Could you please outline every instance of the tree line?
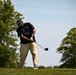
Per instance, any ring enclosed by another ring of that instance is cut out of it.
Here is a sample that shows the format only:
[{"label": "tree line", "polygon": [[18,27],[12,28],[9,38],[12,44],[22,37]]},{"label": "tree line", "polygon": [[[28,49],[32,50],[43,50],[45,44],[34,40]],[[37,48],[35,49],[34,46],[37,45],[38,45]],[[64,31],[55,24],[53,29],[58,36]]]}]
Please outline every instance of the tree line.
[{"label": "tree line", "polygon": [[[23,19],[23,15],[20,13],[16,11],[15,12],[14,4],[13,6],[11,0],[0,0],[0,67],[2,68],[7,67],[11,67],[9,68],[14,67],[18,67],[19,62],[20,64],[19,58],[19,54],[17,53],[18,45],[16,42],[18,41],[17,38],[17,36],[16,31],[17,27],[16,23],[17,19]],[[62,54],[62,56],[60,62],[62,62],[62,64],[57,67],[62,68],[76,68],[76,28],[74,27],[75,28],[71,28],[67,34],[67,35],[62,41],[60,45],[57,49],[57,52],[61,54]]]},{"label": "tree line", "polygon": [[15,11],[14,7],[11,2],[11,0],[0,0],[0,67],[16,67],[17,66],[19,62],[18,54],[17,51],[16,53],[18,44],[16,43],[17,39],[16,34],[15,32],[17,27],[16,22],[17,19],[21,19],[22,15],[23,14],[21,14],[16,11]]}]

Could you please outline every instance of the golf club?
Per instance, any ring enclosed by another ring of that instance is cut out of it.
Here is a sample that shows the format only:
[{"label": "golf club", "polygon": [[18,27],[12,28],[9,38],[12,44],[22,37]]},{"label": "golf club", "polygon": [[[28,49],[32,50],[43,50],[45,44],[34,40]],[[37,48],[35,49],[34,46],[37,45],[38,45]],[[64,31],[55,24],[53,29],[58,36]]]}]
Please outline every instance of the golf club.
[{"label": "golf club", "polygon": [[48,51],[48,48],[45,48],[40,45],[36,42],[35,36],[32,37],[32,38],[36,43],[36,44],[46,51]]},{"label": "golf club", "polygon": [[37,43],[36,44],[46,51],[48,51],[48,48],[45,48],[40,45]]}]

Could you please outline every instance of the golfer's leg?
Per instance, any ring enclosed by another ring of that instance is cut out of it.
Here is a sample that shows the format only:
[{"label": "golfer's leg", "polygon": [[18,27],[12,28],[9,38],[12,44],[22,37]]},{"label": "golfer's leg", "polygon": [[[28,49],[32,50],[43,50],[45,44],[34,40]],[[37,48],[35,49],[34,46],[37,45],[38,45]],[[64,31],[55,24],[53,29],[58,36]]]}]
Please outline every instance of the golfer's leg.
[{"label": "golfer's leg", "polygon": [[37,53],[38,51],[38,47],[36,43],[34,41],[32,44],[31,42],[30,49],[32,56],[34,67],[38,67],[38,57]]},{"label": "golfer's leg", "polygon": [[24,66],[25,61],[28,53],[29,48],[29,44],[21,44],[20,51],[20,68],[23,68]]}]

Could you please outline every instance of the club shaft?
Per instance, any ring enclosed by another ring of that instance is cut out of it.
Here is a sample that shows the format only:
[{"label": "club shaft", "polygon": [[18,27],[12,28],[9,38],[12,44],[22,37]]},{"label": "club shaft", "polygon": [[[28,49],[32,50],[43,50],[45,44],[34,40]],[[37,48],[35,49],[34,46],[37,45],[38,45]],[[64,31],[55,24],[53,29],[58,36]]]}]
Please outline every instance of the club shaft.
[{"label": "club shaft", "polygon": [[43,49],[45,48],[43,47],[37,43],[36,44],[42,48]]},{"label": "club shaft", "polygon": [[[46,49],[40,45],[36,42],[36,44],[42,48],[42,49]],[[35,36],[33,36],[32,39],[36,41]]]}]

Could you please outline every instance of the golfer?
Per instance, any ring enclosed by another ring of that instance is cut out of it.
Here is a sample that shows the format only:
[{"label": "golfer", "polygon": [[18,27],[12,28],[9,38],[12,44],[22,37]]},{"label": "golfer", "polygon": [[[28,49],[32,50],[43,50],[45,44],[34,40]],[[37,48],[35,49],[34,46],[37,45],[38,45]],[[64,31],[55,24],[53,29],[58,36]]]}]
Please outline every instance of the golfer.
[{"label": "golfer", "polygon": [[29,49],[32,55],[32,57],[34,68],[34,69],[38,69],[38,54],[37,56],[38,47],[36,43],[35,39],[30,39],[35,36],[36,29],[35,28],[32,24],[28,22],[24,23],[22,22],[24,21],[18,20],[17,21],[17,26],[18,24],[17,33],[19,38],[20,36],[20,63],[19,68],[24,68],[24,64],[27,56],[28,54]]}]

